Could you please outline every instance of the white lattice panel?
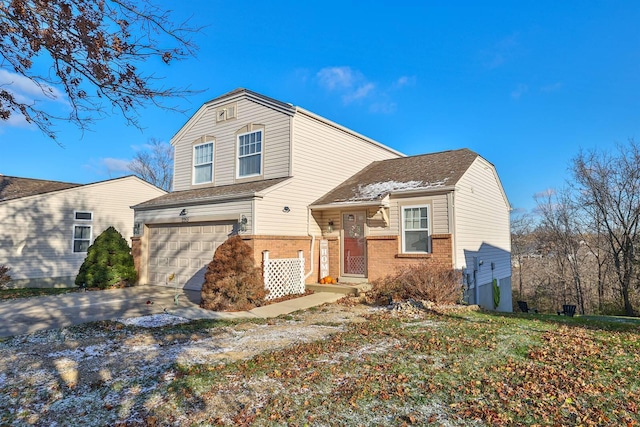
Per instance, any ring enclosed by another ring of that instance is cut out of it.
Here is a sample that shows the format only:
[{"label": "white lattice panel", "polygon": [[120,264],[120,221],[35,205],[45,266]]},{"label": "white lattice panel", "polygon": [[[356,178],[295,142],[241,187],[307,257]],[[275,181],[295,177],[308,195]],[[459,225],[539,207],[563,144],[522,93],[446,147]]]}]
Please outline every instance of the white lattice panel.
[{"label": "white lattice panel", "polygon": [[347,264],[347,268],[346,272],[349,274],[365,274],[365,256],[350,256],[349,254],[346,258]]},{"label": "white lattice panel", "polygon": [[270,291],[267,296],[268,300],[273,299],[292,294],[300,294],[305,292],[304,273],[304,258],[271,259],[265,258],[264,269],[265,288]]}]

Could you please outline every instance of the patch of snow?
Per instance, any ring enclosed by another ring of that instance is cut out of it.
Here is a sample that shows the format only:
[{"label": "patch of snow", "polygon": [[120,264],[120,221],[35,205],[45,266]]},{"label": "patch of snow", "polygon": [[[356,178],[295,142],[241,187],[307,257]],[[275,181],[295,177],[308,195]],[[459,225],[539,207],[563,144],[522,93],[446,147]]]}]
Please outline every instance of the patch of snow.
[{"label": "patch of snow", "polygon": [[165,313],[157,314],[133,318],[117,319],[116,320],[128,326],[135,326],[149,328],[160,327],[164,326],[181,324],[190,322],[190,320],[186,318]]},{"label": "patch of snow", "polygon": [[47,354],[47,357],[56,358],[67,358],[76,361],[83,359],[91,358],[97,356],[102,356],[107,345],[92,345],[94,346],[79,347],[79,348],[60,351]]},{"label": "patch of snow", "polygon": [[445,178],[444,180],[433,182],[432,183],[414,180],[405,182],[401,182],[389,180],[389,181],[373,183],[365,185],[359,185],[356,191],[354,190],[355,195],[348,201],[365,200],[371,200],[379,198],[391,192],[398,192],[412,190],[429,189],[441,187],[445,185],[448,178]]}]

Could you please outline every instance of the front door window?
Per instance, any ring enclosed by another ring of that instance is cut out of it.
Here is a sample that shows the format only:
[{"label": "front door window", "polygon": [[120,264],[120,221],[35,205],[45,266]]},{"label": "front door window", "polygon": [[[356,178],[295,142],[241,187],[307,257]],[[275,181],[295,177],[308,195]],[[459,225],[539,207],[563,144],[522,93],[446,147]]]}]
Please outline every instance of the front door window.
[{"label": "front door window", "polygon": [[342,222],[343,226],[343,271],[345,275],[365,276],[366,268],[366,242],[364,234],[365,215],[362,211],[357,213],[347,213],[343,214]]}]

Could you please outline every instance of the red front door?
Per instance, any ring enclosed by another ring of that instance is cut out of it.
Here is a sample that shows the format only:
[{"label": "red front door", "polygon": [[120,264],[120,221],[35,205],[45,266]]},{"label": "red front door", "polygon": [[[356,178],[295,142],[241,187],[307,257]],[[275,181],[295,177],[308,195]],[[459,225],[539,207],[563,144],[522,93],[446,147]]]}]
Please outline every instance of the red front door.
[{"label": "red front door", "polygon": [[345,276],[356,276],[365,277],[366,269],[366,243],[364,233],[364,229],[366,214],[365,212],[355,212],[353,213],[344,213],[342,216],[342,271]]}]

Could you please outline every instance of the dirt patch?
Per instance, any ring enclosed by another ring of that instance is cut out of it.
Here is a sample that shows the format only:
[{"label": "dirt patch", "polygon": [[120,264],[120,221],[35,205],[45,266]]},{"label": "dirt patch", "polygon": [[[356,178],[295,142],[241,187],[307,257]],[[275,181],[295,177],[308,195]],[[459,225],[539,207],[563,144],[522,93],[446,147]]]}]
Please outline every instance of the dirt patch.
[{"label": "dirt patch", "polygon": [[0,343],[0,409],[0,424],[67,425],[112,425],[122,419],[136,422],[136,407],[159,386],[171,381],[175,374],[172,366],[202,364],[212,365],[250,358],[265,351],[281,349],[294,344],[319,340],[343,330],[349,322],[365,322],[364,316],[378,309],[361,305],[349,306],[334,304],[266,321],[187,329],[180,329],[185,319],[163,314],[134,319],[123,319],[118,322],[102,322],[14,337]]}]

